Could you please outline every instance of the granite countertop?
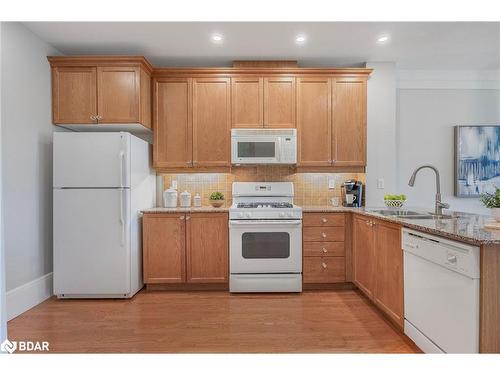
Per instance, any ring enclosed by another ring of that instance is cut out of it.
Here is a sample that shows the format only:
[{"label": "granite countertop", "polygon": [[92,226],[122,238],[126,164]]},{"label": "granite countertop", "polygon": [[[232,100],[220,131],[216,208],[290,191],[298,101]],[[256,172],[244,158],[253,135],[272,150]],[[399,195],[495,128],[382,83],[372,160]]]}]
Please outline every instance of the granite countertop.
[{"label": "granite countertop", "polygon": [[145,209],[140,212],[145,213],[170,213],[195,212],[193,213],[200,212],[229,212],[229,207],[224,206],[217,208],[211,206],[193,207],[188,207],[186,208],[182,207],[170,208],[160,207],[156,207],[148,209]]},{"label": "granite countertop", "polygon": [[[303,206],[303,212],[350,212],[372,217],[383,220],[400,224],[405,227],[435,235],[475,245],[500,245],[500,230],[495,230],[483,228],[485,223],[494,221],[492,217],[467,213],[448,211],[443,212],[454,217],[447,219],[422,219],[400,218],[393,216],[387,216],[371,211],[376,210],[387,209],[383,208],[360,207],[362,208],[346,207],[320,206]],[[412,210],[424,212],[428,212],[429,210],[418,208],[406,208],[405,206],[404,210]]]}]

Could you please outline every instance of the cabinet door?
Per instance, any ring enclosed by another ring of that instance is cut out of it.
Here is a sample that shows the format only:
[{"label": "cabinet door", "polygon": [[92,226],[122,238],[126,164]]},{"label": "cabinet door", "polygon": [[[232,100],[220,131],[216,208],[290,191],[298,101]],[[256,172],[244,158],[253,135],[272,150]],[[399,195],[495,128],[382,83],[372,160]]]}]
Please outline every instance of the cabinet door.
[{"label": "cabinet door", "polygon": [[240,78],[236,77],[231,79],[231,92],[232,114],[232,128],[257,128],[263,126],[263,78]]},{"label": "cabinet door", "polygon": [[397,324],[402,328],[404,323],[404,307],[403,300],[404,296],[403,283],[403,252],[401,246],[401,226],[381,221],[377,221],[374,228],[375,236],[375,287],[374,296],[376,304]]},{"label": "cabinet door", "polygon": [[155,167],[190,167],[192,164],[192,88],[190,78],[180,78],[164,79],[162,78],[154,81],[154,114],[153,118],[154,124],[153,128],[154,134],[154,163]]},{"label": "cabinet door", "polygon": [[182,283],[186,281],[185,274],[185,216],[181,214],[146,214],[143,218],[143,265],[144,283],[148,284],[155,283]]},{"label": "cabinet door", "polygon": [[295,97],[295,77],[268,77],[264,79],[264,127],[269,128],[296,128]]},{"label": "cabinet door", "polygon": [[316,78],[297,78],[297,121],[298,143],[298,162],[299,166],[330,166],[332,158],[331,154],[332,138],[331,105],[331,80],[327,77],[320,77]]},{"label": "cabinet door", "polygon": [[230,100],[230,78],[197,78],[193,80],[193,165],[196,167],[230,166],[230,129],[231,125]]},{"label": "cabinet door", "polygon": [[136,67],[98,67],[97,73],[98,75],[98,95],[97,93],[98,102],[99,122],[104,123],[139,123],[140,83],[140,68]]},{"label": "cabinet door", "polygon": [[362,79],[346,78],[337,78],[333,80],[333,134],[333,153],[334,165],[339,166],[366,166],[366,80]]},{"label": "cabinet door", "polygon": [[370,220],[362,217],[355,216],[353,220],[353,274],[354,282],[369,298],[373,299],[374,283],[374,264],[375,260],[374,255],[374,233],[373,228],[370,224]]},{"label": "cabinet door", "polygon": [[228,217],[227,213],[192,213],[187,221],[187,282],[192,283],[224,283],[228,281]]},{"label": "cabinet door", "polygon": [[58,67],[52,69],[52,92],[53,124],[83,124],[96,123],[96,119],[92,117],[97,116],[97,73],[95,67]]}]

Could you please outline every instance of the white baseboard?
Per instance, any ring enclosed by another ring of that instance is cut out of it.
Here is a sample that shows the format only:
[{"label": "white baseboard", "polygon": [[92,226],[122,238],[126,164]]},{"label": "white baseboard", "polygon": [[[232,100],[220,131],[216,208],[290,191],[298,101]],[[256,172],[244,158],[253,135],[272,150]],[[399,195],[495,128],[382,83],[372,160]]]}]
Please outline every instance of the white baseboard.
[{"label": "white baseboard", "polygon": [[49,298],[53,295],[53,273],[51,272],[39,278],[27,283],[7,292],[6,295],[7,320],[9,321],[14,318],[37,305]]}]

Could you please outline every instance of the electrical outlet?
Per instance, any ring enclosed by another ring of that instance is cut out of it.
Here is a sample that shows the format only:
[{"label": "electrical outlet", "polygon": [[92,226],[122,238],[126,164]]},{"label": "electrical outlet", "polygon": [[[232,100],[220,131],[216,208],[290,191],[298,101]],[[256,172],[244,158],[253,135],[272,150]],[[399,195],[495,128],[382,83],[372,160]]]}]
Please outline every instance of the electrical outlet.
[{"label": "electrical outlet", "polygon": [[328,181],[328,188],[331,189],[335,189],[335,180],[334,178],[330,178]]},{"label": "electrical outlet", "polygon": [[379,178],[377,181],[377,188],[380,189],[384,189],[385,183],[385,182],[383,178]]}]

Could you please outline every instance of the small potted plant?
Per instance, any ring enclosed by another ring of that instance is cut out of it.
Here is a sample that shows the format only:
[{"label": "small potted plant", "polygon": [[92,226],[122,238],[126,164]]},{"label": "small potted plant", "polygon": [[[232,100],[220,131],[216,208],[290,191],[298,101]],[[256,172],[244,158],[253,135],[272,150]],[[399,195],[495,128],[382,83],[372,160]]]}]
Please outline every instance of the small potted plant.
[{"label": "small potted plant", "polygon": [[480,195],[480,199],[481,201],[486,207],[491,209],[492,215],[498,223],[499,221],[500,223],[500,188],[496,188],[494,193],[484,193]]},{"label": "small potted plant", "polygon": [[210,203],[212,206],[217,208],[222,206],[224,203],[224,195],[220,192],[217,191],[212,193],[209,198]]},{"label": "small potted plant", "polygon": [[404,194],[398,195],[389,195],[389,194],[384,196],[384,201],[385,205],[389,208],[401,208],[404,204],[406,201],[406,197]]}]

